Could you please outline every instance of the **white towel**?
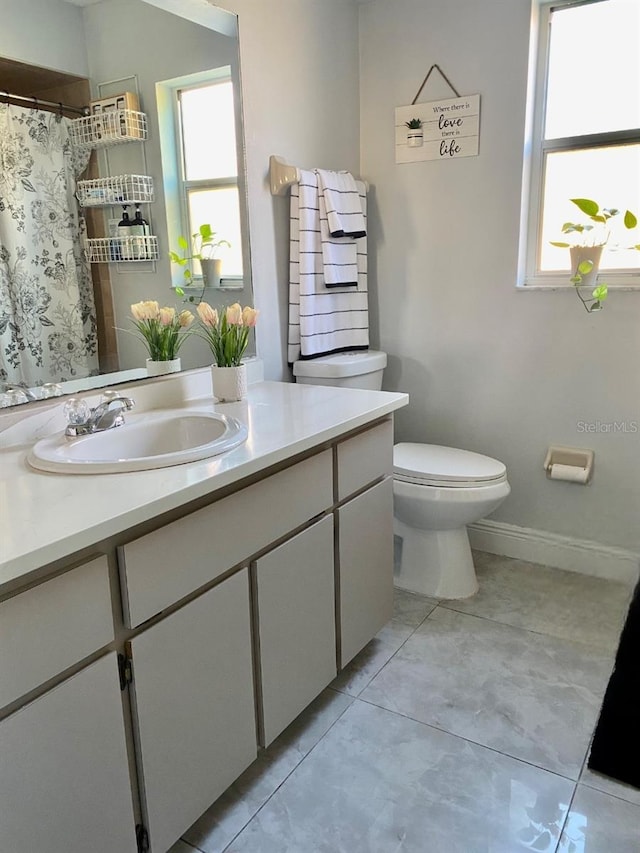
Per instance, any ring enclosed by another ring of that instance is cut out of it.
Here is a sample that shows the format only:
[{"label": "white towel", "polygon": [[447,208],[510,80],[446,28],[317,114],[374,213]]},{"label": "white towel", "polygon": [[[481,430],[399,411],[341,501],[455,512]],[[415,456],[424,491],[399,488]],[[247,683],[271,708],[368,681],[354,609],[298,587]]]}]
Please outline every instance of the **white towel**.
[{"label": "white towel", "polygon": [[315,171],[319,178],[319,191],[324,197],[326,207],[329,230],[331,237],[336,238],[350,237],[355,238],[366,237],[366,224],[361,203],[360,194],[355,180],[352,174],[346,171],[340,172],[319,169]]},{"label": "white towel", "polygon": [[324,278],[324,283],[327,288],[342,287],[358,287],[357,241],[350,237],[333,238],[330,234],[324,197],[322,193],[318,191],[320,233]]},{"label": "white towel", "polygon": [[[320,237],[320,221],[317,177],[313,172],[301,170],[298,184],[291,188],[291,217],[288,359],[291,364],[300,358],[307,358],[336,352],[369,348],[368,321],[367,260],[366,238],[357,241],[358,283],[357,288],[339,289],[327,289],[325,285]],[[358,188],[362,212],[366,222],[366,189],[362,183]]]}]

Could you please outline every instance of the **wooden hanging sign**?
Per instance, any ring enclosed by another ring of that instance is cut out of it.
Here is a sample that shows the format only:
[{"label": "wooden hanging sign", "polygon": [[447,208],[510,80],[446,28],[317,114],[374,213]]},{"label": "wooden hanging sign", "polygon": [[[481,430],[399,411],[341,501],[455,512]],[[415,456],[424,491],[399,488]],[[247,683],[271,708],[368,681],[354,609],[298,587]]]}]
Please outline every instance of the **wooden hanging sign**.
[{"label": "wooden hanging sign", "polygon": [[[395,135],[396,163],[408,163],[427,160],[447,160],[478,155],[479,143],[480,94],[397,107],[395,111]],[[419,123],[420,127],[411,126]]]}]

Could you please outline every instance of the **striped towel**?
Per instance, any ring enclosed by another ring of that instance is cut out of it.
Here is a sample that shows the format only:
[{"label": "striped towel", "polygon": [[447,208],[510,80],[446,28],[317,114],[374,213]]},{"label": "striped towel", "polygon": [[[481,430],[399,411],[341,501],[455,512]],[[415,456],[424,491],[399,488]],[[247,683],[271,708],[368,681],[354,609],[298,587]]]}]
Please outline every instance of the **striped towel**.
[{"label": "striped towel", "polygon": [[318,169],[319,191],[324,197],[330,234],[334,238],[358,238],[366,236],[366,224],[360,199],[360,194],[354,178],[349,172],[337,172]]},{"label": "striped towel", "polygon": [[318,192],[318,198],[321,246],[324,277],[324,284],[327,288],[342,287],[358,287],[357,241],[350,237],[343,237],[335,238],[330,235],[324,196],[322,192]]},{"label": "striped towel", "polygon": [[[290,277],[289,300],[288,362],[343,351],[367,349],[369,345],[368,322],[367,260],[366,238],[357,240],[358,283],[356,288],[341,289],[337,288],[327,289],[325,285],[320,238],[320,221],[317,177],[314,172],[301,170],[298,184],[291,187]],[[364,184],[358,183],[359,196],[364,219],[366,224],[366,197]]]}]

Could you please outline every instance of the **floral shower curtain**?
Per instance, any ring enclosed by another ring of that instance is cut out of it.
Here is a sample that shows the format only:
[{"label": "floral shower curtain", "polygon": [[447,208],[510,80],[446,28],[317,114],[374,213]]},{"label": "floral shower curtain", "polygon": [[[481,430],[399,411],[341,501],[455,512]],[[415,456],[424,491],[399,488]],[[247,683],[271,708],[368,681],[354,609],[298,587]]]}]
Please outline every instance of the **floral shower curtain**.
[{"label": "floral shower curtain", "polygon": [[76,179],[87,166],[90,152],[74,149],[69,138],[69,119],[51,112],[0,104],[0,381],[30,387],[98,374],[96,317],[91,276],[82,243],[80,218],[75,197]]}]

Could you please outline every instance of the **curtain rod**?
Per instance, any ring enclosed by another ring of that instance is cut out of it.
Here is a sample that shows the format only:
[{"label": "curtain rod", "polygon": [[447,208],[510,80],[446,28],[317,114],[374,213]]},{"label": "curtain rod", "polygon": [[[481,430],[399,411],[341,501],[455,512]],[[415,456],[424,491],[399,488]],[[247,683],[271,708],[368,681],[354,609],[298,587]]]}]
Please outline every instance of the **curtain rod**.
[{"label": "curtain rod", "polygon": [[0,90],[0,100],[4,100],[7,104],[11,100],[27,104],[34,108],[52,109],[51,111],[58,110],[61,115],[64,111],[76,113],[81,116],[88,114],[88,107],[78,107],[64,104],[60,102],[55,102],[38,98],[34,96],[27,96],[12,94],[5,90]]}]

